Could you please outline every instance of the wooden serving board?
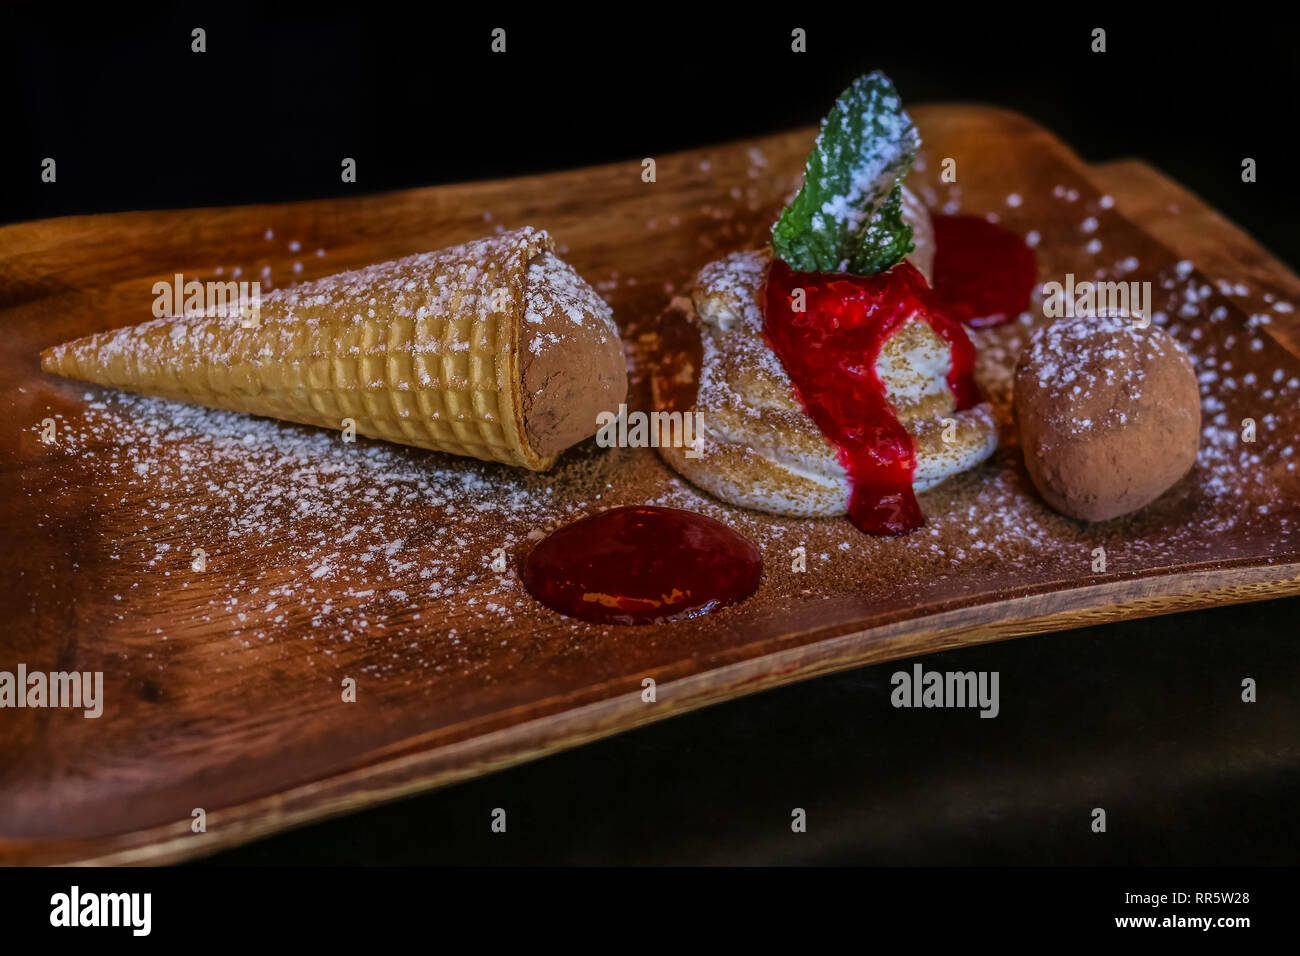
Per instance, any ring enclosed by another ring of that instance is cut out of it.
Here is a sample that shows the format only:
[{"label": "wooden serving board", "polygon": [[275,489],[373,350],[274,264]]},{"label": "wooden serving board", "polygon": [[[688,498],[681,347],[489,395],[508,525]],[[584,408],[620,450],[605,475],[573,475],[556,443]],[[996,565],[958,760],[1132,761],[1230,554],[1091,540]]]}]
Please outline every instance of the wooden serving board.
[{"label": "wooden serving board", "polygon": [[[931,106],[914,110],[926,143],[927,170],[913,175],[935,206],[994,213],[1020,233],[1037,232],[1041,280],[1115,267],[1181,297],[1190,282],[1200,306],[1166,319],[1193,352],[1208,355],[1206,461],[1156,504],[1133,517],[1089,527],[1053,515],[1033,496],[1009,432],[994,461],[921,497],[930,525],[890,542],[859,535],[846,521],[777,519],[725,507],[675,478],[650,450],[578,448],[545,478],[372,442],[343,446],[334,434],[137,399],[41,375],[39,349],[93,331],[145,320],[158,279],[241,277],[282,285],[531,223],[551,230],[569,261],[613,304],[639,370],[654,350],[655,317],[710,258],[759,242],[802,169],[812,130],[657,158],[657,182],[643,183],[640,161],[557,174],[308,203],[67,218],[0,228],[0,377],[9,406],[0,418],[0,599],[0,671],[103,671],[104,715],[57,709],[0,709],[0,862],[168,862],[486,772],[718,701],[846,667],[1039,632],[1300,593],[1300,494],[1289,443],[1296,442],[1300,327],[1279,302],[1300,300],[1300,282],[1237,229],[1155,171],[1135,161],[1088,168],[1050,134],[1018,116],[986,107]],[[727,521],[764,549],[765,582],[748,602],[704,618],[659,628],[602,627],[566,620],[531,601],[512,573],[539,533],[602,507],[650,501],[695,508]],[[1018,324],[981,338],[982,353],[1006,367],[1027,330]],[[1238,448],[1231,437],[1244,416],[1260,423],[1257,444]],[[940,157],[957,158],[959,193],[937,178]],[[808,572],[791,571],[791,548],[807,551]],[[504,576],[488,567],[496,546],[508,554]],[[56,420],[55,444],[40,441],[44,419]],[[356,703],[341,700],[346,678],[357,681]],[[1107,571],[1093,572],[1095,548],[1108,552]],[[206,811],[206,832],[191,831],[194,809]],[[643,679],[655,679],[656,701],[642,701]],[[633,401],[645,402],[644,376],[637,372]],[[194,547],[208,554],[204,571],[191,566]]]}]

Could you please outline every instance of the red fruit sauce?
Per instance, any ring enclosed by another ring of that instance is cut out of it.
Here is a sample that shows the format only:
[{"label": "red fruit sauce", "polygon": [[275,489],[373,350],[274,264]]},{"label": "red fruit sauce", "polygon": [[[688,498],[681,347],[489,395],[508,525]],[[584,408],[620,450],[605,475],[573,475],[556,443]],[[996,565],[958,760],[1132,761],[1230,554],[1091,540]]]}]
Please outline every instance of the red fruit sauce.
[{"label": "red fruit sauce", "polygon": [[[925,522],[911,486],[916,463],[914,441],[897,418],[874,367],[884,343],[903,322],[917,313],[953,350],[947,382],[959,411],[981,400],[973,377],[974,349],[961,323],[982,327],[1004,322],[1028,307],[1036,273],[1033,253],[1017,236],[979,217],[934,217],[937,246],[934,290],[909,262],[869,278],[840,273],[797,273],[778,259],[769,268],[765,292],[764,331],[810,417],[835,446],[852,483],[850,517],[859,528],[874,535],[900,535]],[[617,508],[579,520],[552,533],[529,554],[522,569],[522,581],[534,598],[564,614],[600,623],[646,624],[694,617],[744,599],[757,588],[762,572],[761,555],[752,543],[715,520],[686,511],[649,506]],[[673,394],[670,405],[686,410],[692,399]],[[804,291],[804,312],[793,311],[796,288]]]},{"label": "red fruit sauce", "polygon": [[1037,274],[1034,253],[1019,236],[981,217],[967,216],[933,216],[936,246],[934,269],[934,293],[937,301],[955,318],[975,328],[999,325],[1028,309]]},{"label": "red fruit sauce", "polygon": [[[907,262],[869,278],[843,273],[800,273],[774,258],[767,277],[764,328],[769,343],[784,366],[807,413],[836,448],[851,481],[850,519],[862,530],[873,535],[896,536],[920,527],[925,521],[911,486],[916,462],[913,439],[898,420],[874,367],[884,342],[909,318],[917,313],[952,349],[952,362],[947,381],[960,411],[980,401],[973,374],[974,348],[961,325],[931,303],[931,292],[922,274]],[[795,311],[796,288],[804,291],[804,312]]]},{"label": "red fruit sauce", "polygon": [[550,534],[526,557],[521,576],[526,589],[539,601],[566,615],[600,623],[649,624],[698,616],[745,598],[757,588],[762,572],[762,556],[753,544],[718,521],[689,511],[649,506],[620,507],[584,518]]}]

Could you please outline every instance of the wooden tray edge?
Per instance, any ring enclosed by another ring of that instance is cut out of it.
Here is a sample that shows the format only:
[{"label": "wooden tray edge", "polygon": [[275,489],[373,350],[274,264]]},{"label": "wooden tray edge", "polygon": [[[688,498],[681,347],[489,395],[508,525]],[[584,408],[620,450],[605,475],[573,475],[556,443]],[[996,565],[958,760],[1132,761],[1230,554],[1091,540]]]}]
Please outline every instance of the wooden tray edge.
[{"label": "wooden tray edge", "polygon": [[[1112,582],[1052,594],[1071,601],[1071,607],[1050,613],[1032,613],[1045,596],[1036,594],[889,624],[813,642],[717,668],[659,686],[659,701],[651,708],[626,694],[442,747],[394,757],[287,791],[211,812],[207,834],[191,834],[188,820],[148,829],[79,840],[0,840],[0,865],[157,865],[193,858],[279,832],[475,777],[679,714],[755,692],[851,668],[953,648],[1118,621],[1300,594],[1300,562],[1228,567]],[[1099,190],[1113,194],[1124,217],[1181,257],[1195,260],[1199,236],[1187,228],[1187,215],[1213,225],[1210,234],[1224,233],[1231,254],[1246,263],[1248,277],[1300,297],[1300,279],[1212,208],[1141,160],[1122,160],[1095,166],[1084,165],[1056,135],[1036,126],[1035,132],[1064,150]],[[1300,320],[1274,323],[1270,330],[1289,351],[1300,356]],[[76,227],[75,216],[6,226]],[[1018,114],[1000,109],[1006,120],[1035,125]],[[758,138],[758,142],[807,133],[800,130]],[[1167,209],[1170,196],[1182,207],[1176,215]],[[708,147],[680,151],[683,156],[705,151]],[[130,218],[138,213],[108,214]]]},{"label": "wooden tray edge", "polygon": [[[1138,159],[1122,159],[1085,167],[1088,177],[1099,190],[1114,196],[1118,209],[1130,223],[1182,258],[1196,263],[1206,260],[1206,243],[1213,244],[1221,257],[1225,253],[1240,266],[1242,277],[1296,300],[1300,300],[1300,277],[1242,229],[1190,191],[1146,162]],[[1292,354],[1300,357],[1300,312],[1272,314],[1264,330]]]},{"label": "wooden tray edge", "polygon": [[[730,699],[851,668],[950,649],[1113,622],[1300,594],[1300,562],[1265,566],[1239,566],[1108,582],[1083,588],[1027,596],[941,613],[928,619],[903,621],[794,647],[658,685],[656,704],[642,704],[639,694],[627,694],[439,748],[397,757],[286,791],[207,813],[208,832],[192,834],[188,820],[150,829],[77,841],[0,840],[0,865],[160,865],[190,859],[276,833],[465,780]],[[1070,602],[1064,610],[1043,612],[1047,599]]]}]

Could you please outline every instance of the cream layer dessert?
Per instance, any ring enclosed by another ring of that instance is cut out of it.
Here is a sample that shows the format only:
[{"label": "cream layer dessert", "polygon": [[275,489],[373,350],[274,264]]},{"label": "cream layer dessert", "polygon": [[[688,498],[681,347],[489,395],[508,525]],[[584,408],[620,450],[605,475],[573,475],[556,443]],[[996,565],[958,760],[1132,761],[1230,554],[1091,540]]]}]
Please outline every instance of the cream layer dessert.
[{"label": "cream layer dessert", "polygon": [[690,299],[676,299],[664,321],[693,323],[701,339],[698,366],[688,359],[656,379],[657,405],[696,412],[700,437],[693,449],[661,447],[662,456],[687,479],[730,503],[784,515],[811,517],[849,514],[862,529],[876,534],[904,534],[924,521],[914,495],[984,461],[998,445],[992,406],[982,400],[973,380],[974,349],[962,325],[948,314],[929,287],[936,248],[929,213],[902,184],[920,140],[887,79],[872,73],[847,90],[822,126],[800,193],[775,226],[771,248],[734,253],[701,269]]}]

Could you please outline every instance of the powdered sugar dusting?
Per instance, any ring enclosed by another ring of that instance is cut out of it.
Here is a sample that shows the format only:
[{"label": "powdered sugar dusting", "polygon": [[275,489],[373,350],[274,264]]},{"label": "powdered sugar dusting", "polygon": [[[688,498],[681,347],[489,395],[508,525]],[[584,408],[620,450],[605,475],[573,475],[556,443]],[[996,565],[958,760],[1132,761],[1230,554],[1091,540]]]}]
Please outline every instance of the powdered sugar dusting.
[{"label": "powdered sugar dusting", "polygon": [[[588,320],[596,323],[599,343],[618,336],[618,329],[614,322],[612,309],[572,267],[555,255],[544,253],[533,260],[528,266],[524,318],[528,326],[542,325],[557,310],[576,327],[582,327]],[[553,331],[529,336],[528,350],[536,356],[551,348],[571,345],[574,340],[562,334]]]},{"label": "powdered sugar dusting", "polygon": [[[1079,417],[1078,408],[1094,406],[1101,389],[1113,405],[1118,404],[1116,397],[1122,395],[1126,407],[1141,400],[1144,387],[1144,370],[1165,359],[1176,345],[1155,326],[1138,327],[1130,317],[1102,316],[1088,319],[1064,319],[1035,329],[1030,336],[1026,351],[1041,388],[1054,384],[1069,396],[1070,404],[1050,410],[1065,433],[1080,435],[1086,432],[1125,425],[1124,411],[1116,408],[1104,418]],[[1100,333],[1108,338],[1107,344],[1099,351],[1089,346]]]},{"label": "powdered sugar dusting", "polygon": [[[588,681],[638,639],[638,667],[734,652],[750,622],[813,607],[826,622],[898,613],[993,590],[1089,579],[1092,548],[1105,544],[1116,574],[1181,563],[1295,553],[1300,366],[1268,337],[1262,316],[1284,314],[1292,305],[1248,286],[1238,275],[1205,276],[1158,255],[1109,204],[1090,197],[1078,181],[1047,190],[1006,183],[981,199],[941,181],[934,161],[930,182],[911,183],[931,207],[982,214],[996,208],[1003,223],[1035,244],[1044,278],[1087,271],[1156,283],[1152,319],[1188,350],[1199,378],[1204,413],[1199,465],[1176,490],[1132,516],[1097,526],[1080,525],[1045,508],[1023,472],[1009,419],[1011,371],[1041,313],[1037,307],[1006,326],[976,332],[980,381],[996,404],[1003,440],[993,459],[920,496],[928,524],[903,539],[875,539],[852,532],[845,519],[783,519],[727,506],[674,475],[648,450],[578,448],[562,457],[557,471],[540,475],[362,440],[345,448],[335,434],[93,389],[91,402],[58,412],[60,472],[31,491],[34,523],[47,530],[60,513],[48,503],[80,502],[95,526],[80,539],[123,571],[96,583],[86,602],[109,623],[133,629],[156,608],[183,609],[177,619],[156,618],[161,638],[175,625],[212,637],[231,631],[254,647],[292,643],[313,660],[349,641],[365,640],[368,665],[400,678],[442,680],[468,675],[474,696],[492,686],[483,666],[492,654],[562,677],[564,660],[578,660],[574,680]],[[532,544],[561,523],[613,506],[640,503],[683,507],[717,517],[758,543],[767,564],[763,584],[752,600],[705,619],[655,631],[653,637],[563,620],[525,595],[513,571]],[[647,407],[642,369],[655,352],[653,315],[688,287],[701,264],[722,255],[739,274],[762,265],[730,250],[760,245],[807,152],[806,141],[785,154],[776,145],[713,158],[719,193],[708,207],[735,209],[734,219],[646,203],[634,209],[651,259],[664,268],[635,275],[584,270],[632,329],[634,407]],[[206,584],[192,584],[193,614],[172,593],[197,546],[210,552]],[[810,574],[790,573],[790,548],[806,546]],[[762,317],[742,307],[734,319],[758,330]],[[1259,439],[1243,442],[1242,421],[1251,417]],[[507,571],[492,571],[493,552],[505,549]],[[602,263],[603,251],[579,246],[579,257]],[[1085,258],[1088,241],[1105,240],[1095,257]],[[1080,229],[1088,217],[1098,220],[1095,233]],[[1013,186],[1022,203],[1006,203]]]},{"label": "powdered sugar dusting", "polygon": [[[255,644],[304,631],[335,642],[384,632],[398,619],[407,628],[432,606],[457,601],[457,618],[466,623],[486,615],[501,623],[534,606],[520,586],[512,562],[498,572],[491,567],[495,548],[513,554],[542,519],[546,528],[598,502],[605,489],[608,462],[579,454],[548,475],[362,440],[349,445],[330,432],[103,389],[80,417],[60,417],[60,450],[70,471],[97,496],[96,511],[108,517],[106,526],[131,530],[86,543],[120,558],[134,553],[152,572],[126,584],[122,618],[164,584],[161,578],[189,566],[194,547],[206,552],[206,581],[225,585],[195,593],[192,615]],[[552,486],[558,481],[592,494],[558,499]]]}]

